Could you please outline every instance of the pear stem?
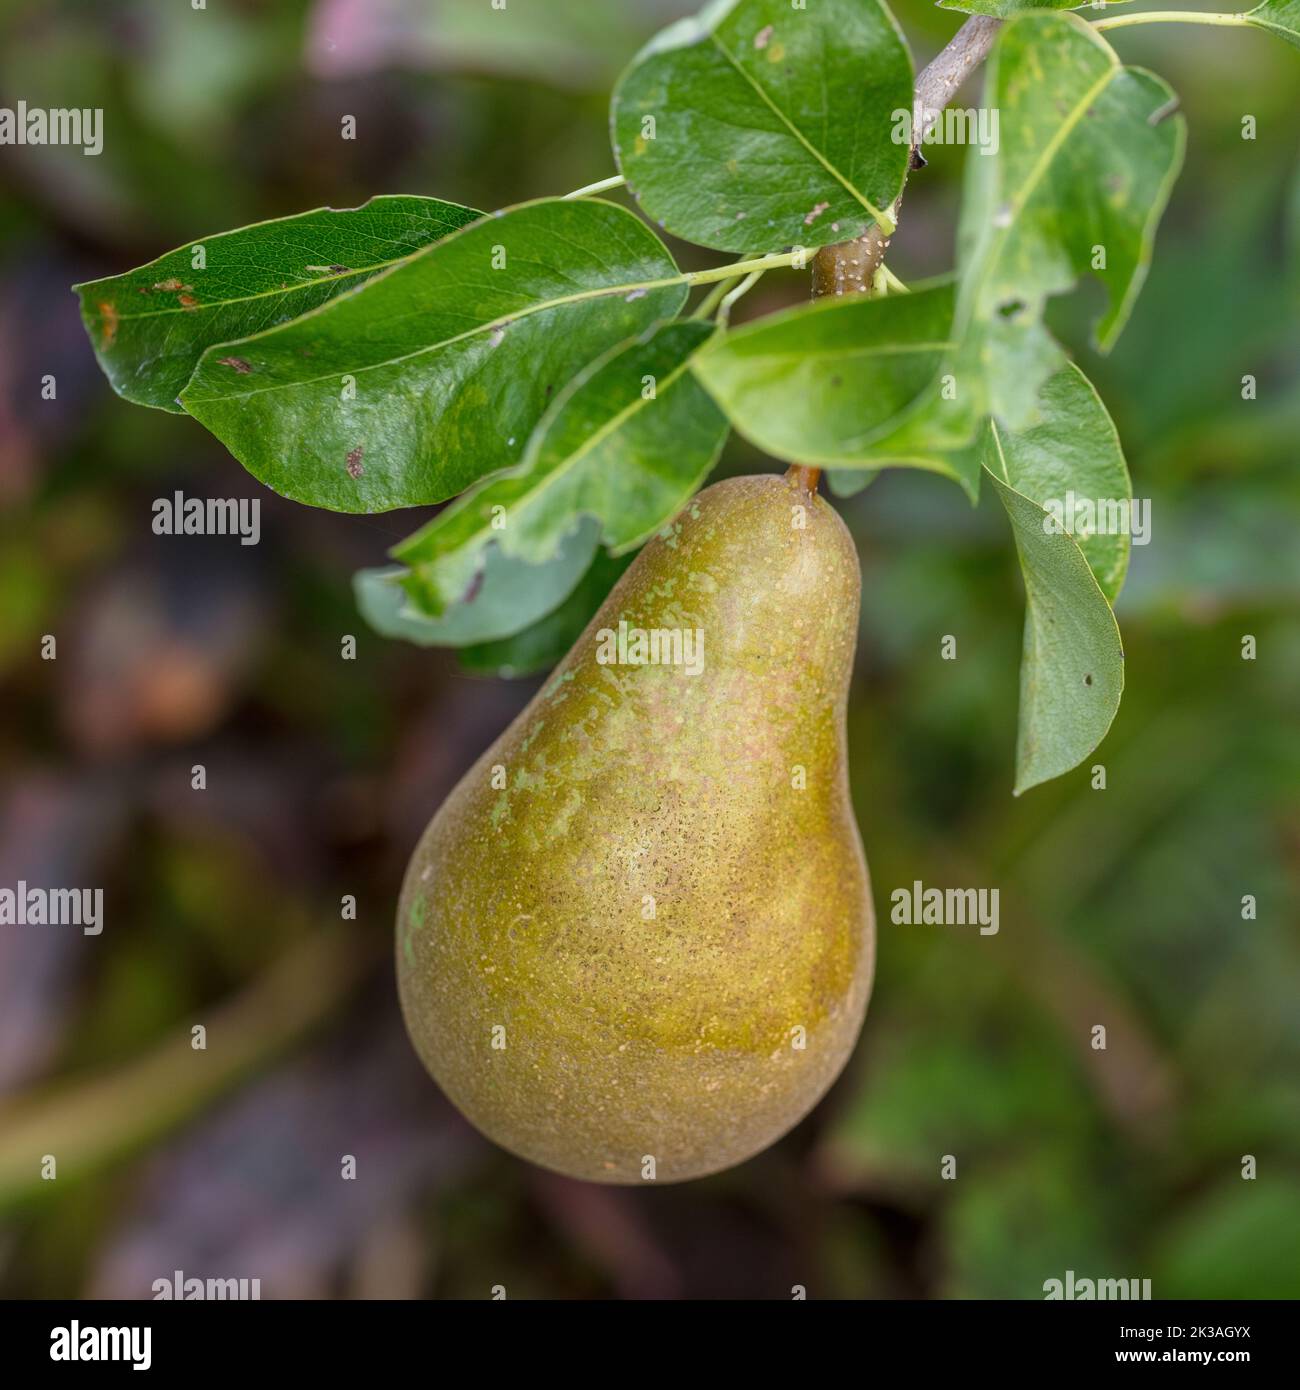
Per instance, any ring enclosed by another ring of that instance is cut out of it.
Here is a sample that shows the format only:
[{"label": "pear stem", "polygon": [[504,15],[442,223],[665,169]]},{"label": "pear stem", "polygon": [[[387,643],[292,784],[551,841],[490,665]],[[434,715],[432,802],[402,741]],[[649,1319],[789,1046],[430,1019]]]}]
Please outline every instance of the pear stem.
[{"label": "pear stem", "polygon": [[788,470],[785,476],[790,481],[800,487],[811,495],[817,493],[821,470],[815,467],[793,464]]}]

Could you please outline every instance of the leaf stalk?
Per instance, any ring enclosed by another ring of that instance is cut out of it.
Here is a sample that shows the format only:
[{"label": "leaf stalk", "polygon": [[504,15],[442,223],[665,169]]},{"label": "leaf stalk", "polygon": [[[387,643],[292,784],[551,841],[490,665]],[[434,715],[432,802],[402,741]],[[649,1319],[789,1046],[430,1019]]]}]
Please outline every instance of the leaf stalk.
[{"label": "leaf stalk", "polygon": [[573,200],[621,187],[625,185],[627,179],[622,175],[616,175],[605,179],[586,185],[563,196],[563,200]]},{"label": "leaf stalk", "polygon": [[1184,23],[1225,26],[1245,26],[1249,23],[1245,12],[1227,13],[1183,11],[1154,11],[1116,17],[1093,22],[1092,27],[1098,31],[1149,23]]}]

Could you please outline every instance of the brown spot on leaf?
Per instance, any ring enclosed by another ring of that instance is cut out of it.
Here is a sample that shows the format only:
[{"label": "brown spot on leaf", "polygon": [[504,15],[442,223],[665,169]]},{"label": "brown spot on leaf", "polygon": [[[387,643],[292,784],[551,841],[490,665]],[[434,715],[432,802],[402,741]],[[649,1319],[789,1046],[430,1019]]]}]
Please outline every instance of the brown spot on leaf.
[{"label": "brown spot on leaf", "polygon": [[180,290],[186,288],[180,280],[175,278],[169,278],[169,279],[155,283],[153,287],[155,290],[169,292]]},{"label": "brown spot on leaf", "polygon": [[182,293],[178,295],[178,301],[182,307],[187,310],[197,309],[199,302],[192,294]]},{"label": "brown spot on leaf", "polygon": [[244,359],[232,356],[217,359],[218,364],[227,366],[231,368],[239,374],[244,375],[249,374],[252,370],[251,365]]},{"label": "brown spot on leaf", "polygon": [[480,591],[483,585],[485,574],[484,569],[478,569],[461,599],[461,603],[468,603],[473,601]]},{"label": "brown spot on leaf", "polygon": [[357,480],[363,475],[364,469],[362,461],[363,455],[363,445],[358,445],[346,455],[346,469],[350,477]]},{"label": "brown spot on leaf", "polygon": [[106,348],[111,346],[115,340],[119,318],[118,312],[115,306],[108,302],[101,302],[98,307],[102,320],[101,345]]}]

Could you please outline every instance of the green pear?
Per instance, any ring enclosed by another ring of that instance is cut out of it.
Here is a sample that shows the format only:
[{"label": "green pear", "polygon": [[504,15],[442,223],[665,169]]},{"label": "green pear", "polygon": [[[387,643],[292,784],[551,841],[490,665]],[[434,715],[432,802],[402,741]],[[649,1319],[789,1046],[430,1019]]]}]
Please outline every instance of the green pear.
[{"label": "green pear", "polygon": [[867,868],[849,796],[844,713],[857,633],[860,580],[855,548],[839,515],[794,471],[724,481],[702,492],[639,554],[543,689],[458,784],[423,835],[407,872],[398,917],[397,963],[403,1015],[421,1059],[452,1101],[482,1132],[516,1155],[577,1178],[617,1183],[690,1179],[734,1165],[773,1143],[812,1108],[843,1068],[861,1028],[874,968],[874,925]]}]

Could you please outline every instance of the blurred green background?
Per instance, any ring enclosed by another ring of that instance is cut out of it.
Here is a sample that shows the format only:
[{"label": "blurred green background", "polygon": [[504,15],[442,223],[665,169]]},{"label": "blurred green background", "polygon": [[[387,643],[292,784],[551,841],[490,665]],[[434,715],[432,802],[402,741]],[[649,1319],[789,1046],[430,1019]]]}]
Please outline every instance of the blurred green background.
[{"label": "blurred green background", "polygon": [[[865,604],[850,716],[853,785],[881,917],[877,987],[858,1053],[830,1097],[785,1141],[735,1171],[673,1189],[604,1190],[533,1170],[475,1136],[423,1074],[404,1041],[389,966],[391,919],[405,857],[442,796],[536,688],[461,675],[453,655],[385,643],[360,625],[348,582],[419,518],[312,513],[263,490],[196,423],[119,402],[96,370],[69,285],[130,268],[197,236],[323,204],[348,207],[378,192],[428,193],[487,208],[574,188],[612,173],[605,128],[608,87],[640,42],[691,0],[510,0],[508,19],[477,0],[139,0],[0,0],[0,105],[103,106],[105,151],[0,148],[0,881],[104,886],[107,928],[95,939],[64,929],[0,927],[0,1295],[145,1297],[162,1276],[257,1277],[272,1296],[573,1297],[790,1297],[1039,1297],[1049,1277],[1151,1278],[1155,1297],[1300,1296],[1300,538],[1297,144],[1300,54],[1258,33],[1159,26],[1116,33],[1117,50],[1172,82],[1190,121],[1189,153],[1134,320],[1108,361],[1086,347],[1095,286],[1055,308],[1055,322],[1116,416],[1139,497],[1152,499],[1154,543],[1136,550],[1120,607],[1129,682],[1094,791],[1087,766],[1016,801],[1011,792],[1023,599],[1013,545],[996,500],[972,510],[949,482],[897,471],[842,506],[862,549]],[[949,266],[962,151],[935,148],[910,185],[890,264],[905,280]],[[262,542],[153,536],[151,502],[175,491],[262,498]],[[891,924],[888,894],[912,883],[1001,888],[1001,932]],[[961,17],[909,0],[895,7],[920,64],[955,30]],[[742,307],[748,315],[801,299],[807,279],[771,274]],[[725,471],[775,468],[733,442]],[[338,139],[342,114],[357,116],[359,140]],[[57,1181],[39,1180],[44,1153],[58,1157]],[[1241,401],[1242,374],[1258,377],[1258,400]],[[939,659],[943,635],[958,637],[958,661]],[[207,791],[189,789],[193,764],[208,767]],[[358,635],[358,660],[339,660],[346,633]]]}]

